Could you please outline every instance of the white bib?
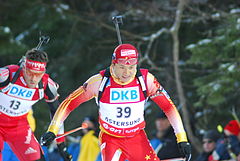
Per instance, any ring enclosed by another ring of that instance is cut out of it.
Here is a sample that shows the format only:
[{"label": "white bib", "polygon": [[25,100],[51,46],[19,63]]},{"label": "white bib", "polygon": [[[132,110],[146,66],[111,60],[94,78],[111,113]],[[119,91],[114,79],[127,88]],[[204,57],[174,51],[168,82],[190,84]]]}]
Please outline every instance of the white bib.
[{"label": "white bib", "polygon": [[119,128],[130,128],[135,126],[143,122],[144,120],[144,105],[145,101],[141,101],[141,102],[134,103],[120,104],[112,104],[104,103],[100,102],[100,110],[99,108],[100,116],[101,120],[109,124],[114,127]]},{"label": "white bib", "polygon": [[20,86],[15,84],[11,84],[10,88],[6,94],[0,92],[0,112],[1,112],[9,116],[20,116],[25,114],[29,112],[29,111],[32,107],[32,105],[36,103],[39,100],[35,100],[33,101],[32,99],[36,91],[36,89],[31,89]]}]

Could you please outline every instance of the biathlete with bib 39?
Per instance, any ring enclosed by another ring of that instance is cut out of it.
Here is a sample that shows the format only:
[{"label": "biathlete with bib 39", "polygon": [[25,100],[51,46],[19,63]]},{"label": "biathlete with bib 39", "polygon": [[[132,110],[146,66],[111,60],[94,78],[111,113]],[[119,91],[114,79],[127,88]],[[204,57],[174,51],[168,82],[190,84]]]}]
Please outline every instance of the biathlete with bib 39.
[{"label": "biathlete with bib 39", "polygon": [[159,161],[159,159],[151,146],[144,130],[145,126],[144,113],[144,105],[148,98],[152,99],[165,113],[174,129],[179,147],[184,156],[188,156],[191,155],[191,148],[186,135],[181,118],[177,109],[169,97],[167,93],[154,76],[145,69],[140,69],[137,67],[138,61],[138,51],[133,45],[127,44],[121,44],[115,48],[112,58],[112,62],[110,67],[89,78],[86,82],[67,97],[60,105],[52,120],[47,132],[41,137],[41,143],[48,145],[55,139],[61,125],[70,113],[72,111],[81,104],[93,98],[96,98],[99,108],[100,135],[99,135],[101,151],[103,161]]},{"label": "biathlete with bib 39", "polygon": [[[39,48],[34,48],[31,50],[27,51],[25,57],[21,60],[21,64],[17,65],[9,65],[0,68],[0,161],[2,161],[2,156],[1,152],[3,148],[4,141],[6,141],[9,145],[20,161],[27,161],[44,160],[44,159],[41,147],[34,135],[31,129],[28,121],[27,116],[33,105],[41,99],[45,99],[45,100],[49,106],[52,117],[56,111],[56,110],[59,105],[58,98],[59,95],[57,91],[58,87],[57,83],[52,80],[46,72],[46,67],[48,60],[48,55],[43,51],[39,50],[40,46]],[[60,152],[65,161],[71,161],[71,156],[66,151],[66,147],[64,143],[64,138],[62,138],[57,141],[58,143],[59,152]],[[59,133],[63,133],[63,125]],[[40,44],[44,43],[40,38]]]}]

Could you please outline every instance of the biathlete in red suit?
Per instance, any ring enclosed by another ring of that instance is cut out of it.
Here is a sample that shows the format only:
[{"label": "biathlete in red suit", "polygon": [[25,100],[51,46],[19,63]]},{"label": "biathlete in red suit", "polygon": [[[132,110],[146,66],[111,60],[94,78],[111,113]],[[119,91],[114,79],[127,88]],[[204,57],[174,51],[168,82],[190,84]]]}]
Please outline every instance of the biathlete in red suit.
[{"label": "biathlete in red suit", "polygon": [[145,69],[137,69],[138,57],[138,52],[136,48],[129,44],[122,44],[117,47],[114,52],[111,66],[107,69],[91,77],[81,86],[63,101],[55,114],[47,132],[42,136],[41,141],[48,146],[55,137],[61,125],[72,110],[73,110],[81,104],[95,97],[99,106],[99,121],[101,131],[99,137],[102,157],[103,161],[157,161],[159,160],[150,144],[144,131],[145,126],[144,113],[144,105],[149,97],[165,112],[170,122],[174,129],[179,146],[184,155],[190,155],[191,149],[178,111],[166,92],[151,73],[150,73]]},{"label": "biathlete in red suit", "polygon": [[[41,147],[35,137],[29,125],[27,118],[28,113],[32,108],[35,103],[44,98],[50,108],[51,114],[53,116],[59,104],[58,101],[58,91],[57,93],[58,85],[45,72],[48,59],[47,54],[41,50],[32,49],[26,53],[24,61],[20,65],[10,65],[0,68],[0,161],[2,161],[2,156],[1,152],[3,148],[3,141],[7,142],[20,161],[32,161],[37,160],[41,158],[44,159],[42,153]],[[59,145],[62,156],[66,158],[71,156],[64,151],[64,139],[60,139],[62,140],[58,140]],[[62,128],[60,133],[63,133]]]}]

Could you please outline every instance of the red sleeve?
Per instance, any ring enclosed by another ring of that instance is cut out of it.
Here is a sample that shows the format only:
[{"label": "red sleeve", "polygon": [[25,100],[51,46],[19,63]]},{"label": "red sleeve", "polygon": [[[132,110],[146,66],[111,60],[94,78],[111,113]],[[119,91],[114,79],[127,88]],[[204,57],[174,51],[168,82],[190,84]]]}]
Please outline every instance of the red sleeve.
[{"label": "red sleeve", "polygon": [[161,108],[166,115],[174,130],[178,142],[188,141],[187,140],[187,138],[183,125],[180,115],[176,107],[170,98],[170,97],[166,91],[164,89],[153,75],[149,73],[147,79],[147,87],[149,91],[149,95],[152,100]]},{"label": "red sleeve", "polygon": [[50,131],[56,134],[57,134],[60,127],[63,123],[64,121],[70,113],[72,111],[82,103],[87,101],[97,96],[99,87],[102,79],[102,75],[98,74],[92,77],[88,80],[81,86],[67,97],[60,105],[55,114],[53,120],[52,120],[48,131]]}]

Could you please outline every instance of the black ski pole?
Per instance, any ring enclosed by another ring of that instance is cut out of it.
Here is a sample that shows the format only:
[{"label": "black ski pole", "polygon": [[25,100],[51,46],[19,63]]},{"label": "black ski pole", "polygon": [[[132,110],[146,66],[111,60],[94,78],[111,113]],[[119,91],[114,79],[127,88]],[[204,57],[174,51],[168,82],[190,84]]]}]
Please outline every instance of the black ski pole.
[{"label": "black ski pole", "polygon": [[50,38],[49,36],[40,36],[39,38],[39,42],[36,48],[34,49],[39,50],[40,50],[41,47],[43,43],[46,44],[49,42]]},{"label": "black ski pole", "polygon": [[[40,32],[39,42],[36,48],[34,49],[39,50],[40,50],[41,47],[43,43],[46,44],[49,42],[50,38],[49,36],[41,36],[41,34]],[[21,66],[24,61],[25,63],[25,56],[22,56],[22,57],[17,64],[20,66]]]},{"label": "black ski pole", "polygon": [[116,30],[119,44],[120,46],[122,43],[122,41],[120,32],[119,28],[119,24],[123,24],[122,17],[121,15],[117,16],[112,17],[112,20],[115,25]]}]

